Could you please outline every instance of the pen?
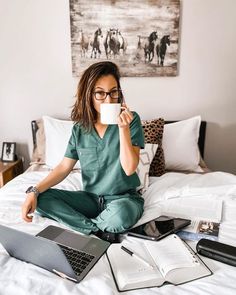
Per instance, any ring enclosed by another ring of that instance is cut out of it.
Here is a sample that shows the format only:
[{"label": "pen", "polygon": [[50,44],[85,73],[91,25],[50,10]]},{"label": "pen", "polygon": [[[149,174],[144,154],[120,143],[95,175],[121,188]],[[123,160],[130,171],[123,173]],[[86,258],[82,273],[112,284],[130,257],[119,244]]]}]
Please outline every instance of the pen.
[{"label": "pen", "polygon": [[136,258],[137,259],[141,261],[148,266],[152,268],[153,268],[153,266],[143,258],[138,255],[132,251],[123,246],[121,246],[121,249],[127,253],[131,256]]}]

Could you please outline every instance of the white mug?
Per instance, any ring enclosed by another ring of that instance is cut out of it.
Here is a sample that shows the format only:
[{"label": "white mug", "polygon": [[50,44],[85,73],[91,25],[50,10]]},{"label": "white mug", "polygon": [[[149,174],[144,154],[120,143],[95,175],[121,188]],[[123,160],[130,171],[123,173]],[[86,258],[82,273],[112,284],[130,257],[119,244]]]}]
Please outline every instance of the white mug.
[{"label": "white mug", "polygon": [[118,124],[118,116],[120,115],[121,109],[121,104],[119,103],[103,103],[100,105],[101,123],[104,124]]}]

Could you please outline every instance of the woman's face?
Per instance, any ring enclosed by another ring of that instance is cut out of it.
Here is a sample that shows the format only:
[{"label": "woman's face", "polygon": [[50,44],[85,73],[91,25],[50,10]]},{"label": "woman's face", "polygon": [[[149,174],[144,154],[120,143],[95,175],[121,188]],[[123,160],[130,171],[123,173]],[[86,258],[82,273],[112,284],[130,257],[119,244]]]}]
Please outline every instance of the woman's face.
[{"label": "woman's face", "polygon": [[[101,103],[117,103],[119,99],[118,96],[119,91],[117,82],[113,75],[107,75],[99,78],[96,83],[94,88],[93,95],[93,104],[95,109],[98,113],[100,116],[100,107]],[[109,95],[105,92],[109,92],[110,94]]]}]

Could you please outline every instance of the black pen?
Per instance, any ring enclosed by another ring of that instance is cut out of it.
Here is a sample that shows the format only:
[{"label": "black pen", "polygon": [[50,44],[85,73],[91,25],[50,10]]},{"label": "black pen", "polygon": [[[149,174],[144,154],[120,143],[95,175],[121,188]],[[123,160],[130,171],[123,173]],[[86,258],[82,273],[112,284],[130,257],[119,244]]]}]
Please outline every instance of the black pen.
[{"label": "black pen", "polygon": [[121,246],[122,251],[123,250],[131,256],[136,258],[137,259],[141,261],[148,266],[152,268],[153,268],[153,266],[143,258],[141,257],[137,254],[123,246]]}]

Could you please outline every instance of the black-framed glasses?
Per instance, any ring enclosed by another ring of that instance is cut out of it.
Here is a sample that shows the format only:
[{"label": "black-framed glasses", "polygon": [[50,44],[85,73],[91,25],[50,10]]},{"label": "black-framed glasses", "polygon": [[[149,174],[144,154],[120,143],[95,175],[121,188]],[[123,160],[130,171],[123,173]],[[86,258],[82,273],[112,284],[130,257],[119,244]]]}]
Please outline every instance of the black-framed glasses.
[{"label": "black-framed glasses", "polygon": [[122,97],[122,91],[119,89],[115,89],[108,92],[100,90],[93,92],[95,99],[99,101],[103,101],[107,98],[108,94],[112,100],[116,100]]}]

